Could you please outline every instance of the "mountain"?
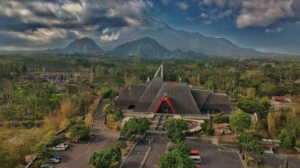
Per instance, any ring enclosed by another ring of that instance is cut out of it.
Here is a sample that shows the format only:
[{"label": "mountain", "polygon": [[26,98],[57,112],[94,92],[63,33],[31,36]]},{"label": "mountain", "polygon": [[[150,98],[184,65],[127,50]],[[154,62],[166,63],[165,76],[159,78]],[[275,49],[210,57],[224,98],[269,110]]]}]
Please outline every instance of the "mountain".
[{"label": "mountain", "polygon": [[69,44],[64,50],[63,48],[63,52],[70,53],[103,53],[103,51],[92,39],[85,37],[86,38],[78,39],[77,39]]},{"label": "mountain", "polygon": [[206,55],[221,56],[265,56],[273,54],[271,53],[265,53],[254,50],[255,49],[242,48],[223,38],[206,37],[201,34],[197,32],[189,32],[181,30],[177,30],[172,28],[168,25],[162,21],[158,19],[148,18],[148,22],[152,24],[148,27],[138,28],[131,28],[123,30],[120,34],[119,39],[111,42],[103,42],[101,45],[104,50],[109,51],[122,44],[132,41],[140,39],[144,37],[149,37],[155,40],[160,44],[166,48],[171,51],[179,49],[185,52],[188,51],[200,52]]},{"label": "mountain", "polygon": [[176,54],[180,54],[184,52],[178,48],[172,51],[171,52],[172,55]]},{"label": "mountain", "polygon": [[140,39],[129,42],[126,43],[118,46],[113,50],[113,53],[117,55],[140,56],[143,57],[148,57],[163,58],[168,56],[172,53],[169,50],[162,46],[156,41],[154,39],[147,37],[145,37]]},{"label": "mountain", "polygon": [[104,52],[92,39],[85,37],[86,38],[78,39],[77,39],[72,42],[65,48],[61,49],[59,48],[55,49],[51,49],[34,51],[0,51],[0,53],[39,53],[104,53]]},{"label": "mountain", "polygon": [[185,51],[187,52],[175,53],[173,54],[168,57],[170,59],[175,59],[190,60],[203,60],[212,59],[212,57],[211,57],[199,52],[189,51]]}]

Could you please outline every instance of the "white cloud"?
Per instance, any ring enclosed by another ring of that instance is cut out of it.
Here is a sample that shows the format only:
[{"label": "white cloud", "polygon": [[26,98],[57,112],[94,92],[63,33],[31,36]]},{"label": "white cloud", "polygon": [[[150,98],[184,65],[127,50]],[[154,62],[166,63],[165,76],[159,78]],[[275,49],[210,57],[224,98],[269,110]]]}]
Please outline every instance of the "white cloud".
[{"label": "white cloud", "polygon": [[280,33],[284,31],[284,28],[278,27],[274,29],[267,29],[265,30],[267,34],[268,33]]},{"label": "white cloud", "polygon": [[66,37],[67,36],[67,32],[65,29],[53,28],[48,29],[46,28],[39,28],[35,31],[16,32],[12,31],[5,32],[1,31],[0,33],[2,34],[5,33],[21,39],[24,39],[30,42],[34,42],[39,44],[38,45],[49,43],[51,41],[58,38],[62,39]]},{"label": "white cloud", "polygon": [[70,12],[80,12],[85,8],[83,6],[77,3],[69,3],[71,4],[67,4],[63,6],[64,9]]},{"label": "white cloud", "polygon": [[300,25],[300,21],[296,21],[295,24]]},{"label": "white cloud", "polygon": [[110,29],[107,28],[102,31],[102,35],[100,37],[101,40],[108,42],[116,40],[118,40],[120,35],[120,32],[115,33],[110,30]]},{"label": "white cloud", "polygon": [[250,1],[246,0],[244,1],[243,2],[243,6],[241,12],[241,14],[237,17],[236,24],[238,28],[243,28],[251,26],[254,27],[264,27],[270,25],[279,20],[285,18],[294,16],[294,12],[293,12],[291,7],[292,3],[292,0],[254,0]]},{"label": "white cloud", "polygon": [[205,13],[201,13],[200,17],[205,18],[207,18],[209,16]]},{"label": "white cloud", "polygon": [[179,8],[183,10],[187,10],[189,6],[188,5],[187,3],[183,2],[179,2],[178,5]]},{"label": "white cloud", "polygon": [[298,4],[300,4],[300,0],[207,0],[203,0],[202,5],[218,6],[218,8],[227,9],[227,11],[215,16],[213,15],[209,18],[221,18],[230,16],[234,15],[234,12],[238,14],[236,18],[236,25],[238,28],[253,27],[265,27],[271,25],[279,20],[287,18],[291,18],[297,15],[293,12],[298,12],[296,5],[298,1]]}]

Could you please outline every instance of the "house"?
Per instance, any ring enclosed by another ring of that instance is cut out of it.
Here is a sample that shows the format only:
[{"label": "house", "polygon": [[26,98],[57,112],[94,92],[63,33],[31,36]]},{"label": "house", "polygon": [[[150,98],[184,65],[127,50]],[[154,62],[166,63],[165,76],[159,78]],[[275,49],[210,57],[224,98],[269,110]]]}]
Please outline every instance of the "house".
[{"label": "house", "polygon": [[273,101],[282,102],[290,102],[288,103],[292,102],[292,95],[291,94],[287,94],[283,96],[273,96],[272,99]]},{"label": "house", "polygon": [[161,66],[156,74],[148,84],[136,84],[130,85],[130,87],[123,90],[120,94],[118,98],[115,102],[115,107],[120,108],[124,110],[131,110],[134,112],[146,112],[159,113],[182,114],[206,114],[208,113],[213,114],[221,112],[228,114],[232,113],[233,109],[229,96],[225,94],[221,93],[213,93],[208,89],[199,89],[193,88],[186,83],[168,82],[163,82],[163,73],[159,78],[157,75],[160,69],[163,71],[161,64]]},{"label": "house", "polygon": [[273,151],[273,149],[275,146],[274,142],[264,141],[259,141],[259,143],[264,150],[264,153],[271,154],[275,153]]}]

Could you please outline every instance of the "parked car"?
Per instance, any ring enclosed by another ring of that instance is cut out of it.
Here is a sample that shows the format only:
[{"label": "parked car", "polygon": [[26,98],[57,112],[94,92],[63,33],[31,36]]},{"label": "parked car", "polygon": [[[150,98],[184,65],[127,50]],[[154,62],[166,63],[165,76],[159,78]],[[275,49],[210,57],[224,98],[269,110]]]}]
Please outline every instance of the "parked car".
[{"label": "parked car", "polygon": [[61,144],[56,145],[56,147],[61,147],[68,148],[69,146],[68,145],[64,143],[59,143]]},{"label": "parked car", "polygon": [[62,157],[59,155],[53,155],[48,158],[54,158],[60,160],[61,160]]},{"label": "parked car", "polygon": [[51,148],[55,151],[63,151],[67,149],[64,147],[56,147],[58,146]]},{"label": "parked car", "polygon": [[201,159],[200,152],[197,150],[191,150],[191,152],[189,154],[190,158],[195,162],[193,163],[200,164],[201,163]]},{"label": "parked car", "polygon": [[45,161],[48,163],[49,163],[53,164],[54,162],[54,164],[59,163],[59,159],[54,158],[50,158]]},{"label": "parked car", "polygon": [[47,165],[43,165],[39,168],[53,168],[53,166]]}]

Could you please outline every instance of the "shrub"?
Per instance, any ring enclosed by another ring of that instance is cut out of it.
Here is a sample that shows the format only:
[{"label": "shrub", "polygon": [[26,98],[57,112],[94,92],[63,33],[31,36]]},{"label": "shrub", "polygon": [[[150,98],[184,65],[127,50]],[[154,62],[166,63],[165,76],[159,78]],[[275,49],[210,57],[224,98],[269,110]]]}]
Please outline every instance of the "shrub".
[{"label": "shrub", "polygon": [[229,123],[229,116],[225,116],[220,113],[218,114],[213,118],[213,122],[217,124],[224,123]]},{"label": "shrub", "polygon": [[150,123],[146,118],[132,118],[126,123],[120,134],[122,135],[120,136],[125,136],[127,140],[128,139],[134,134],[140,134],[140,135],[144,134],[147,130]]},{"label": "shrub", "polygon": [[215,129],[213,127],[209,126],[207,127],[205,132],[209,135],[214,135],[215,131]]},{"label": "shrub", "polygon": [[208,127],[208,124],[204,123],[201,123],[200,126],[201,127],[203,132],[206,132],[206,128]]}]

